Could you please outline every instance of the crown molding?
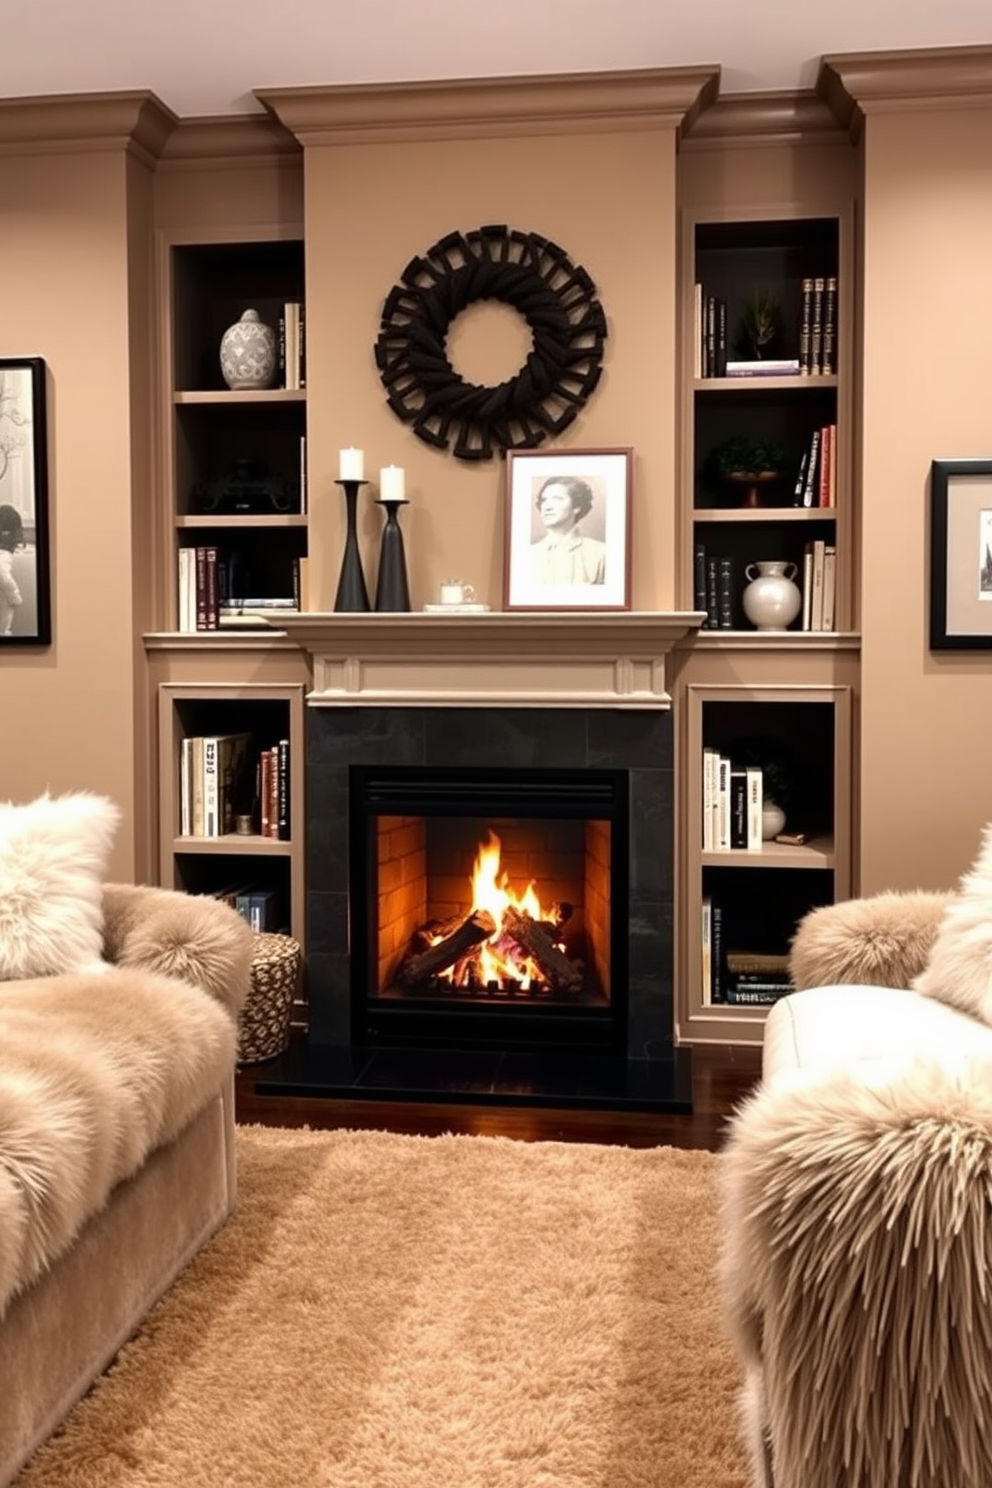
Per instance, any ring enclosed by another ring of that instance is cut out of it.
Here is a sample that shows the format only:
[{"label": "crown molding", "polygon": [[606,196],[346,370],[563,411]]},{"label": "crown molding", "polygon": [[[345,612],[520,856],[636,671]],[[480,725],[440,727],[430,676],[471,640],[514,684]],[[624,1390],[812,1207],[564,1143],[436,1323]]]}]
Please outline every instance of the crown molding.
[{"label": "crown molding", "polygon": [[763,144],[821,144],[842,138],[844,132],[826,102],[811,90],[739,94],[722,96],[696,118],[683,135],[682,149],[750,147]]},{"label": "crown molding", "polygon": [[861,133],[865,117],[871,113],[992,106],[992,46],[964,46],[907,51],[854,53],[823,56],[815,90],[855,141]]},{"label": "crown molding", "polygon": [[153,92],[143,90],[91,94],[40,96],[0,100],[0,154],[87,153],[97,151],[128,151],[154,167],[179,119]]},{"label": "crown molding", "polygon": [[192,169],[262,157],[301,157],[301,146],[294,136],[270,114],[260,112],[240,115],[181,118],[166,142],[161,159],[163,169]]},{"label": "crown molding", "polygon": [[720,71],[718,65],[665,69],[487,78],[390,84],[329,86],[255,90],[255,95],[303,145],[476,138],[615,131],[663,126],[678,132],[717,96]]}]

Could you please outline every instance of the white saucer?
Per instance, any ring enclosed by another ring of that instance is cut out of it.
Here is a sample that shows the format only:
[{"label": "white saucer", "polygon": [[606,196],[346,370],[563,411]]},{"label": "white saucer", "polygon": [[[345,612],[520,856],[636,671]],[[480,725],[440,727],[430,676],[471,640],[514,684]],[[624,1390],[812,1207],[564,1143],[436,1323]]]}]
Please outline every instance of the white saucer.
[{"label": "white saucer", "polygon": [[463,603],[461,604],[425,604],[422,609],[427,613],[453,614],[486,613],[490,611],[490,605],[478,603]]}]

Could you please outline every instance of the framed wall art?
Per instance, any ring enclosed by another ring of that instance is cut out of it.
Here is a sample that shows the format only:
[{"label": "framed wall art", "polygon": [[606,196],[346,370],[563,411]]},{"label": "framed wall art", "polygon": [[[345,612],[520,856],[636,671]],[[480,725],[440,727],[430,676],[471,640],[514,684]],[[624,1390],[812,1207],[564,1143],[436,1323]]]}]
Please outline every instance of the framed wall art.
[{"label": "framed wall art", "polygon": [[932,649],[992,649],[992,460],[958,459],[931,462],[930,520],[930,645]]},{"label": "framed wall art", "polygon": [[506,515],[504,605],[507,610],[625,610],[630,608],[630,548],[633,451],[628,448],[602,449],[563,449],[540,453],[509,450],[506,456]]},{"label": "framed wall art", "polygon": [[51,640],[49,568],[47,435],[46,422],[46,365],[40,357],[0,358],[0,646],[47,645]]}]

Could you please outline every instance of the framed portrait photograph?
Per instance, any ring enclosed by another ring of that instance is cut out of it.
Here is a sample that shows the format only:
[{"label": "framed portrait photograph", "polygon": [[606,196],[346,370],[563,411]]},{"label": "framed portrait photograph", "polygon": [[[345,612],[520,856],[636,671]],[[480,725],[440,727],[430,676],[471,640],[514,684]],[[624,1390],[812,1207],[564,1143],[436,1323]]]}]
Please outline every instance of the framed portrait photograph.
[{"label": "framed portrait photograph", "polygon": [[504,608],[508,610],[625,610],[630,608],[630,542],[633,452],[629,447],[585,450],[564,449],[545,452],[508,451],[506,457],[506,514]]},{"label": "framed portrait photograph", "polygon": [[992,460],[934,460],[931,465],[930,518],[930,649],[992,649]]},{"label": "framed portrait photograph", "polygon": [[47,645],[51,640],[49,566],[46,401],[46,367],[42,358],[0,358],[0,646]]}]

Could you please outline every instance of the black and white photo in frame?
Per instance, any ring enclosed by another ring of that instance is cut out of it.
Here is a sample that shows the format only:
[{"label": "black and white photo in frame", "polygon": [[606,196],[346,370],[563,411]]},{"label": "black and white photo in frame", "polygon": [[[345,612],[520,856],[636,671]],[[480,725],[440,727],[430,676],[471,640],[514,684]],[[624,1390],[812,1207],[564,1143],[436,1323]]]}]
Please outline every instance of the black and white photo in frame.
[{"label": "black and white photo in frame", "polygon": [[51,643],[49,577],[46,400],[46,366],[41,357],[0,358],[0,646]]}]

